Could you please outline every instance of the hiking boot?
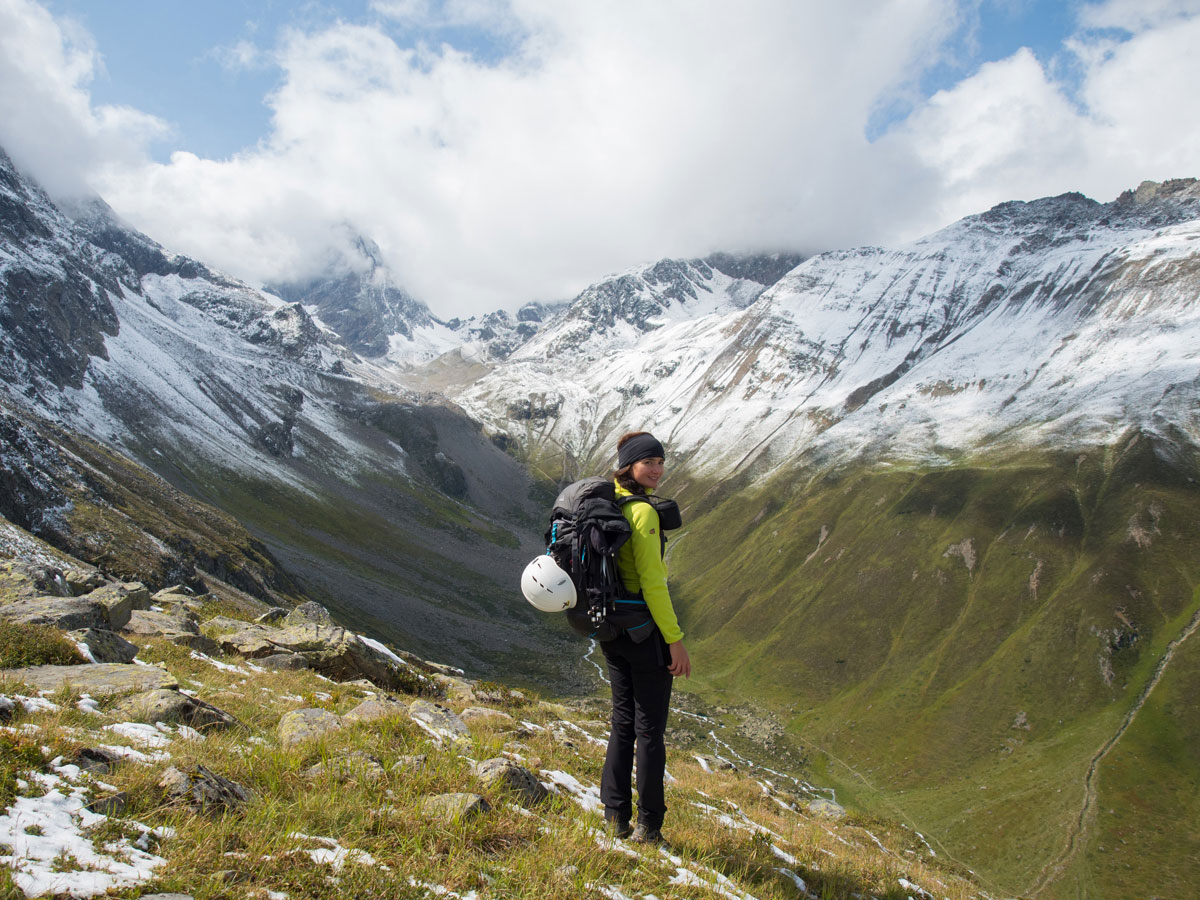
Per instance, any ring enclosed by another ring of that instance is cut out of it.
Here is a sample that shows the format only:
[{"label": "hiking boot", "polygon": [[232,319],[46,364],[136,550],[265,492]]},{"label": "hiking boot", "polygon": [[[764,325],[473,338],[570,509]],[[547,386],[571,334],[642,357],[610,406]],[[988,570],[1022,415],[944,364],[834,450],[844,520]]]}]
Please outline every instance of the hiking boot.
[{"label": "hiking boot", "polygon": [[642,824],[639,822],[632,832],[630,839],[633,843],[639,843],[648,844],[670,850],[670,845],[663,836],[659,828],[652,828]]},{"label": "hiking boot", "polygon": [[606,832],[609,837],[619,839],[628,839],[633,832],[629,821],[623,821],[616,819],[606,818],[605,823]]}]

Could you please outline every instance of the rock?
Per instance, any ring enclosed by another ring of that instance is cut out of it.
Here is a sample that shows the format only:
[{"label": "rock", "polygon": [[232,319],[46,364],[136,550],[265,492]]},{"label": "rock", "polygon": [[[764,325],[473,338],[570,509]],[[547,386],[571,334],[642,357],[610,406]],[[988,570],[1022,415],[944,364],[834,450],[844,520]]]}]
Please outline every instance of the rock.
[{"label": "rock", "polygon": [[845,809],[835,802],[822,798],[817,798],[810,801],[806,806],[807,810],[813,814],[825,818],[838,820],[845,818],[846,814]]},{"label": "rock", "polygon": [[427,754],[416,754],[414,755],[406,755],[399,757],[391,767],[393,772],[413,772],[425,770],[427,763]]},{"label": "rock", "polygon": [[120,816],[128,805],[128,796],[126,792],[118,791],[118,792],[94,798],[86,804],[85,808],[94,813],[106,816]]},{"label": "rock", "polygon": [[280,671],[296,671],[310,668],[308,661],[302,654],[285,652],[257,658],[257,664],[265,668]]},{"label": "rock", "polygon": [[236,718],[220,709],[196,698],[173,690],[156,689],[125,698],[113,707],[111,714],[115,717],[152,724],[160,721],[169,722],[181,722],[198,729],[242,726]]},{"label": "rock", "polygon": [[309,778],[317,778],[327,776],[340,783],[362,780],[367,781],[376,781],[385,777],[386,773],[380,760],[364,752],[354,752],[345,756],[321,762],[305,770],[302,774]]},{"label": "rock", "polygon": [[186,805],[201,812],[211,812],[223,809],[235,809],[249,802],[252,794],[241,785],[215,773],[200,764],[185,771],[174,767],[167,768],[158,786],[165,790],[168,802]]},{"label": "rock", "polygon": [[30,563],[20,560],[10,560],[0,564],[0,602],[32,599],[39,596],[54,596],[69,597],[74,596],[62,572],[51,566]]},{"label": "rock", "polygon": [[117,630],[124,628],[134,610],[146,610],[150,602],[150,592],[139,582],[106,584],[86,595],[90,599],[103,605],[108,611],[108,621],[111,628]]},{"label": "rock", "polygon": [[228,633],[241,631],[246,629],[252,623],[247,623],[246,621],[222,615],[207,620],[201,626],[202,632],[211,634],[215,632]]},{"label": "rock", "polygon": [[161,637],[173,643],[211,655],[219,653],[221,648],[216,641],[200,633],[196,617],[189,612],[177,612],[169,613],[146,610],[134,610],[124,630],[132,634]]},{"label": "rock", "polygon": [[123,630],[129,633],[151,636],[158,636],[175,633],[187,633],[199,636],[200,630],[195,616],[186,612],[160,612],[149,610],[136,610],[131,615]]},{"label": "rock", "polygon": [[196,596],[192,590],[181,584],[177,584],[163,589],[155,593],[150,599],[155,603],[163,604],[170,603],[180,603],[192,599]]},{"label": "rock", "polygon": [[91,600],[90,597],[68,598],[52,596],[43,596],[20,600],[0,606],[0,618],[19,624],[48,625],[67,631],[91,628],[109,628],[108,609],[101,604]]},{"label": "rock", "polygon": [[420,726],[437,738],[447,738],[454,742],[470,740],[470,732],[461,718],[446,707],[423,700],[416,700],[409,705],[409,715]]},{"label": "rock", "polygon": [[63,573],[63,577],[73,596],[78,596],[92,592],[106,583],[103,576],[96,570],[67,569]]},{"label": "rock", "polygon": [[306,708],[288,712],[282,716],[277,729],[283,747],[292,747],[304,742],[322,737],[342,727],[342,722],[338,716],[324,709]]},{"label": "rock", "polygon": [[443,688],[450,699],[460,702],[469,703],[478,702],[472,683],[462,678],[443,674],[434,674],[433,678],[434,682]]},{"label": "rock", "polygon": [[731,762],[708,755],[698,754],[693,757],[700,763],[700,765],[708,771],[737,771],[737,767]]},{"label": "rock", "polygon": [[109,664],[86,664],[71,666],[45,666],[0,670],[0,680],[5,680],[24,683],[37,690],[56,691],[66,687],[95,696],[140,692],[161,688],[171,690],[178,689],[178,682],[169,672],[156,666]]},{"label": "rock", "polygon": [[126,664],[131,663],[138,653],[139,648],[112,630],[90,628],[65,633],[65,636],[78,644],[86,645],[88,651],[84,655],[90,654],[91,660],[96,663],[109,663]]},{"label": "rock", "polygon": [[270,630],[262,626],[243,626],[241,630],[231,633],[218,636],[217,641],[222,652],[233,655],[238,655],[248,659],[257,659],[278,653],[280,649],[266,639],[266,633]]},{"label": "rock", "polygon": [[513,794],[522,806],[528,808],[543,802],[548,795],[548,791],[529,770],[506,758],[492,758],[474,765],[474,773],[485,787],[492,790],[502,790]]},{"label": "rock", "polygon": [[285,615],[284,621],[286,625],[299,625],[314,624],[322,626],[329,626],[334,623],[328,609],[312,600],[298,606]]},{"label": "rock", "polygon": [[266,612],[257,617],[254,621],[259,624],[272,625],[285,619],[289,613],[288,609],[281,607],[272,607]]},{"label": "rock", "polygon": [[514,717],[502,711],[485,707],[470,707],[463,710],[460,714],[460,718],[465,722],[469,724],[473,722],[485,720],[495,720],[511,722],[515,722]]},{"label": "rock", "polygon": [[408,704],[387,698],[381,699],[365,699],[341,717],[345,720],[364,722],[403,716],[409,712]]},{"label": "rock", "polygon": [[504,687],[500,685],[490,684],[485,686],[477,684],[474,689],[475,697],[478,702],[489,704],[521,704],[525,702],[524,694]]},{"label": "rock", "polygon": [[491,808],[486,799],[477,794],[462,792],[429,796],[422,801],[420,810],[422,817],[436,824],[447,825],[455,824],[465,819],[486,813]]},{"label": "rock", "polygon": [[84,747],[78,749],[69,759],[70,763],[76,765],[82,770],[100,774],[106,774],[110,772],[115,764],[120,761],[121,757],[111,751],[100,748],[92,748]]}]

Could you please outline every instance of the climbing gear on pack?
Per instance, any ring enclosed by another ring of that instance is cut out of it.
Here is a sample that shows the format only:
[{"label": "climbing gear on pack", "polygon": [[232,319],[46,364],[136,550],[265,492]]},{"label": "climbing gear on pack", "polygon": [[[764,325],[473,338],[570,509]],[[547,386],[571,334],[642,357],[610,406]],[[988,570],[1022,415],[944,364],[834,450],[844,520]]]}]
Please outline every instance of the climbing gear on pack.
[{"label": "climbing gear on pack", "polygon": [[577,601],[576,589],[570,575],[557,564],[552,556],[543,554],[537,557],[527,565],[522,575],[521,585],[523,594],[530,604],[544,612],[559,612],[567,610],[575,606]]}]

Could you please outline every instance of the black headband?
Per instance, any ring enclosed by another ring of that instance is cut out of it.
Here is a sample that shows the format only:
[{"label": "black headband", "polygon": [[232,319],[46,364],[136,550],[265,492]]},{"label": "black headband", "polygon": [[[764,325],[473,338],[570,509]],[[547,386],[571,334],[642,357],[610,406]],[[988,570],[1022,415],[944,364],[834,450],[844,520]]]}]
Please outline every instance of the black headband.
[{"label": "black headband", "polygon": [[657,457],[664,458],[665,452],[662,444],[649,433],[641,433],[630,439],[620,447],[618,454],[618,468],[624,468],[640,460]]}]

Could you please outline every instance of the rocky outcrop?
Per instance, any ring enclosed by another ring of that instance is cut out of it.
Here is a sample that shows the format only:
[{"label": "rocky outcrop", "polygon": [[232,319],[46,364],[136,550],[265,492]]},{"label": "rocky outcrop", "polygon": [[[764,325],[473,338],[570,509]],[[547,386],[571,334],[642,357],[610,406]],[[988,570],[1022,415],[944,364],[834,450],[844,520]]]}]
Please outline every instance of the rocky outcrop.
[{"label": "rocky outcrop", "polygon": [[438,740],[447,739],[452,742],[469,741],[470,735],[468,728],[461,718],[451,710],[441,705],[422,700],[416,700],[409,706],[409,715],[417,724]]},{"label": "rocky outcrop", "polygon": [[252,793],[241,785],[213,772],[202,765],[196,765],[185,770],[170,766],[164,773],[158,786],[164,791],[167,802],[189,807],[196,811],[210,813],[239,808],[252,800]]},{"label": "rocky outcrop", "polygon": [[218,636],[219,647],[224,652],[255,660],[286,653],[302,656],[310,668],[334,680],[343,681],[365,678],[384,689],[398,687],[403,681],[399,667],[393,659],[362,641],[354,633],[335,625],[297,624],[282,628],[243,623],[241,630]]},{"label": "rocky outcrop", "polygon": [[474,764],[474,774],[485,788],[505,792],[514,797],[520,805],[528,808],[542,803],[548,795],[548,791],[529,770],[506,758],[493,758]]},{"label": "rocky outcrop", "polygon": [[201,730],[212,728],[240,727],[241,723],[235,717],[208,703],[175,690],[157,689],[124,698],[110,710],[110,715],[132,721],[149,723],[166,722],[180,722]]},{"label": "rocky outcrop", "polygon": [[179,683],[169,672],[156,666],[109,664],[86,664],[73,666],[58,666],[52,665],[0,670],[0,680],[26,684],[36,690],[52,692],[68,688],[94,697],[160,689],[177,690]]},{"label": "rocky outcrop", "polygon": [[294,747],[303,743],[321,738],[342,727],[342,721],[337,715],[327,710],[315,708],[306,708],[288,712],[281,717],[277,730],[282,745],[286,748]]},{"label": "rocky outcrop", "polygon": [[81,650],[90,662],[125,664],[132,663],[138,652],[138,647],[115,632],[103,629],[89,628],[67,632],[66,636],[80,646]]}]

